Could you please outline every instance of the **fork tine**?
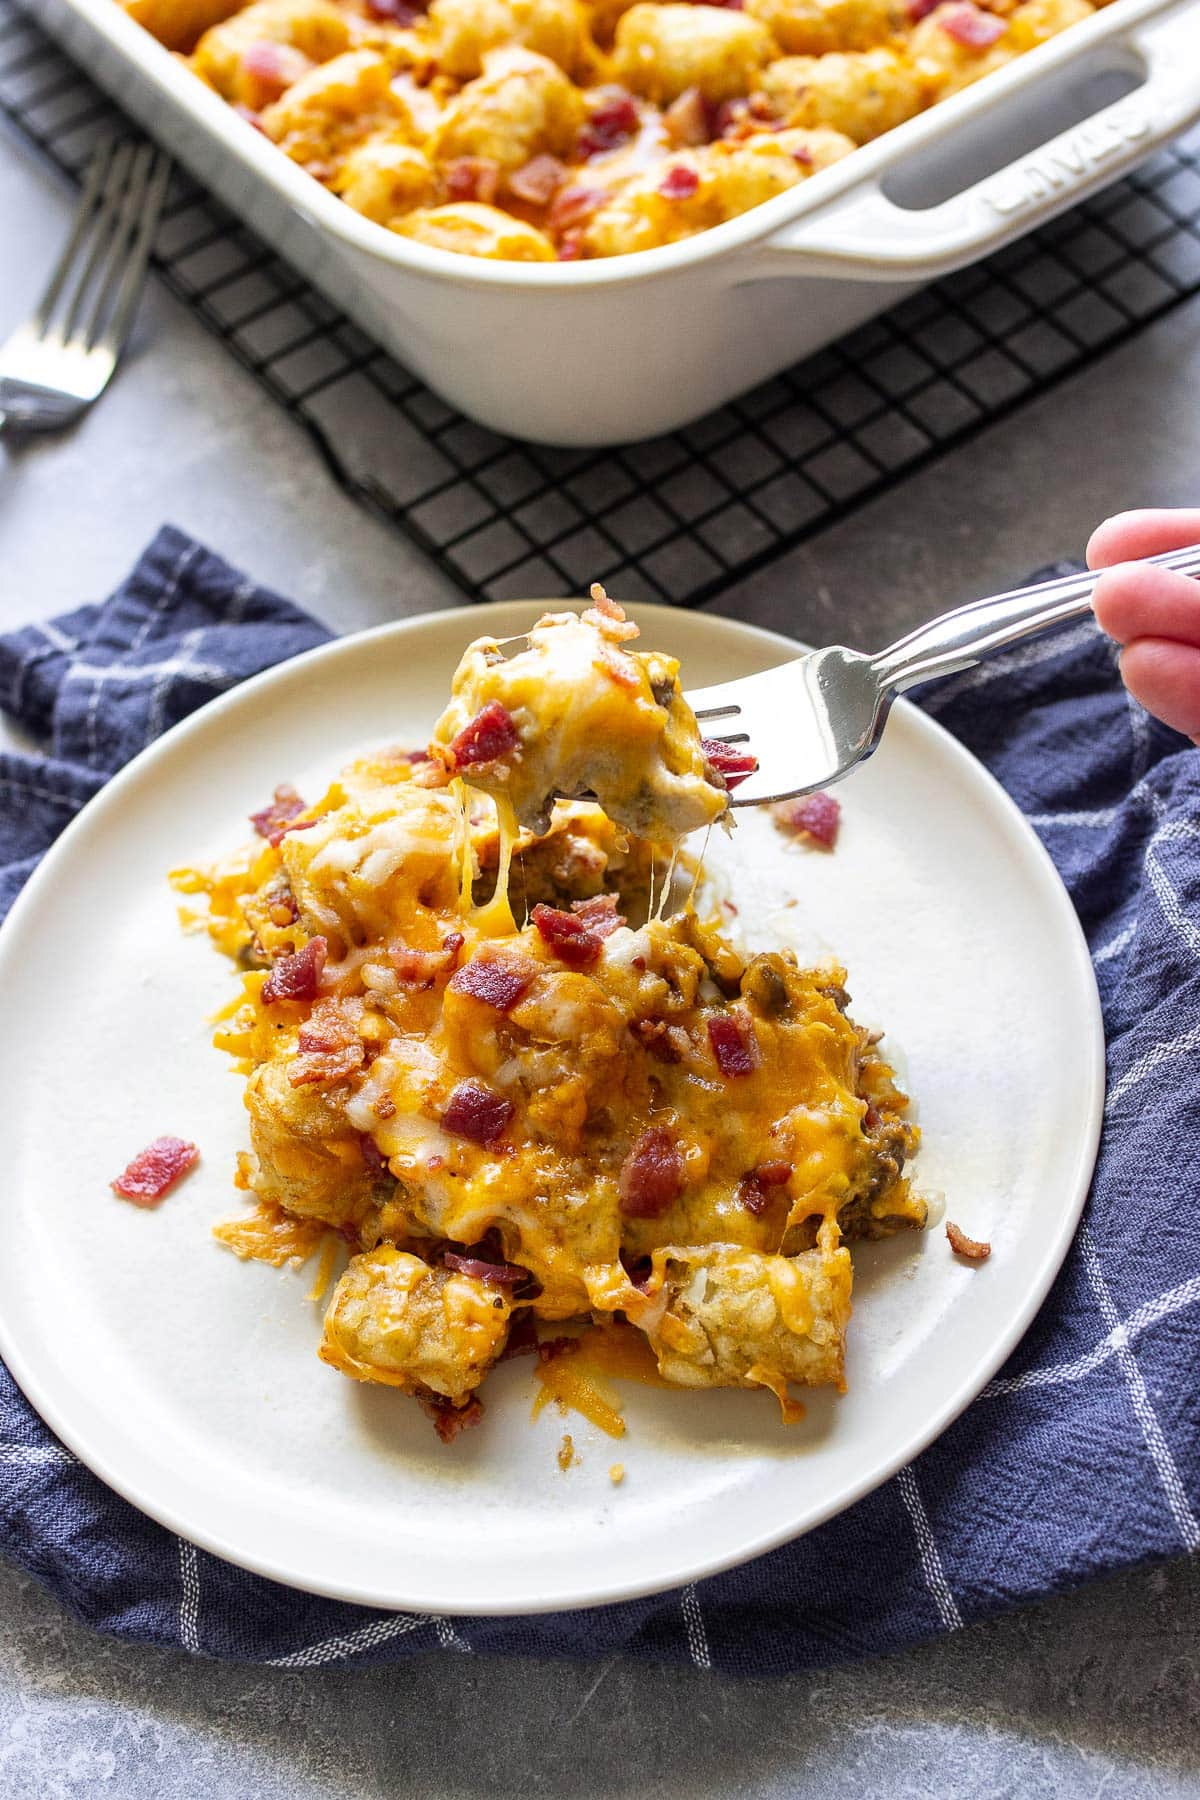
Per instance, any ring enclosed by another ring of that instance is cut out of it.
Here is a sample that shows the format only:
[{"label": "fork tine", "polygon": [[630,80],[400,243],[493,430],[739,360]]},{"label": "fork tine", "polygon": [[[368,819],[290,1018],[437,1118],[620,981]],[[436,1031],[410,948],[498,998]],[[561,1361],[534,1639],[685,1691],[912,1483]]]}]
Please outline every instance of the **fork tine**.
[{"label": "fork tine", "polygon": [[98,345],[116,355],[120,355],[132,324],[135,308],[143,283],[153,242],[166,198],[172,167],[170,156],[161,150],[156,153],[143,200],[137,235],[118,290],[111,319]]},{"label": "fork tine", "polygon": [[116,147],[110,138],[98,146],[91,159],[68,239],[63,251],[31,320],[31,326],[39,335],[43,334],[71,269],[82,241],[92,222],[92,214]]},{"label": "fork tine", "polygon": [[156,154],[153,144],[144,143],[135,152],[128,176],[115,227],[110,236],[104,266],[99,270],[95,294],[86,323],[77,335],[87,350],[92,348],[137,238],[139,221],[146,196],[149,176]]},{"label": "fork tine", "polygon": [[133,146],[126,142],[117,146],[104,181],[100,207],[96,215],[90,248],[68,301],[66,317],[57,334],[64,343],[71,338],[88,289],[113,233],[120,211],[129,166],[133,153]]}]

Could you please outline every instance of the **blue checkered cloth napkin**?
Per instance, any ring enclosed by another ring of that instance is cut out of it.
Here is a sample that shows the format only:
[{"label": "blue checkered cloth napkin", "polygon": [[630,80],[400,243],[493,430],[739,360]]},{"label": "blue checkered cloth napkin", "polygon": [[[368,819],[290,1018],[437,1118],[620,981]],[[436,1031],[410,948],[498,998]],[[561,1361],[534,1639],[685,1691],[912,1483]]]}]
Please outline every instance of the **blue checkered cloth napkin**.
[{"label": "blue checkered cloth napkin", "polygon": [[[1110,1083],[1101,1155],[1084,1222],[1052,1294],[1008,1365],[957,1422],[911,1466],[838,1519],[758,1561],[673,1593],[619,1606],[534,1619],[454,1619],[374,1612],[301,1594],[233,1568],[149,1521],[112,1493],[58,1444],[0,1365],[0,1551],[51,1589],[78,1618],[119,1637],[290,1668],[384,1661],[423,1651],[601,1656],[617,1652],[762,1675],[892,1650],[1109,1570],[1200,1546],[1200,1386],[1196,1379],[1200,1254],[1195,1146],[1200,1139],[1200,753],[1132,704],[1118,680],[1112,648],[1088,621],[1027,644],[939,685],[925,704],[999,777],[1049,847],[1087,931],[1103,1001]],[[327,638],[324,628],[175,530],[165,528],[110,600],[0,639],[0,704],[46,747],[40,755],[0,754],[0,912],[67,821],[119,766],[161,732],[229,685]]]}]

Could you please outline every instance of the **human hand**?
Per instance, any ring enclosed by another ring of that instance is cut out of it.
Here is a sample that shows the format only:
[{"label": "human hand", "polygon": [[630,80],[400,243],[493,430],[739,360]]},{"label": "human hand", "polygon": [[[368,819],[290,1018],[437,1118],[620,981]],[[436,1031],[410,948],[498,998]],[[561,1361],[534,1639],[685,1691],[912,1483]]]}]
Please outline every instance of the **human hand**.
[{"label": "human hand", "polygon": [[1119,668],[1126,686],[1148,711],[1200,744],[1200,582],[1176,571],[1129,560],[1200,543],[1200,509],[1156,509],[1120,513],[1102,523],[1089,540],[1086,559],[1090,568],[1105,570],[1094,591],[1094,611],[1101,628],[1123,646]]}]

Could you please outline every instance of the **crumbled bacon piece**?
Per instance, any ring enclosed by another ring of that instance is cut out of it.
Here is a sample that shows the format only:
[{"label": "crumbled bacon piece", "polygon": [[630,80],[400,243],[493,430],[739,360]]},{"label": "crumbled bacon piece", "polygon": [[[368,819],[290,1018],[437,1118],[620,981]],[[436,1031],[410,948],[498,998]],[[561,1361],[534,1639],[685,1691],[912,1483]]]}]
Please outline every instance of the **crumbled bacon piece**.
[{"label": "crumbled bacon piece", "polygon": [[348,1079],[362,1068],[365,1058],[365,1048],[361,1040],[356,1039],[333,1049],[308,1052],[296,1057],[288,1072],[289,1085],[296,1088],[312,1085],[337,1083]]},{"label": "crumbled bacon piece", "polygon": [[316,999],[328,949],[327,941],[319,936],[309,940],[302,950],[292,955],[281,957],[273,966],[262,988],[260,997],[263,1004],[270,1004],[282,1001],[310,1002]]},{"label": "crumbled bacon piece", "polygon": [[462,933],[455,931],[447,934],[437,950],[428,951],[418,950],[400,942],[393,943],[389,949],[390,961],[399,981],[406,987],[430,988],[440,975],[453,968],[465,940]]},{"label": "crumbled bacon piece", "polygon": [[727,1079],[741,1078],[750,1075],[758,1065],[757,1047],[754,1039],[753,1030],[748,1021],[743,1021],[732,1011],[711,1016],[707,1022],[707,1032],[721,1075]]},{"label": "crumbled bacon piece", "polygon": [[542,939],[560,961],[570,968],[581,969],[589,967],[599,959],[602,947],[601,937],[576,913],[563,911],[539,903],[533,908],[532,921]]},{"label": "crumbled bacon piece", "polygon": [[832,850],[836,844],[840,821],[841,807],[838,800],[823,792],[816,792],[798,798],[777,803],[771,810],[776,821],[787,829],[803,834],[826,849]]},{"label": "crumbled bacon piece", "polygon": [[456,1272],[480,1281],[487,1285],[499,1287],[509,1287],[518,1286],[529,1278],[529,1270],[505,1262],[499,1263],[451,1251],[445,1251],[442,1258],[444,1265]]},{"label": "crumbled bacon piece", "polygon": [[750,752],[738,750],[718,739],[701,739],[701,748],[711,770],[720,776],[727,790],[732,790],[758,770],[758,758]]},{"label": "crumbled bacon piece", "polygon": [[643,1018],[631,1022],[631,1031],[645,1049],[658,1060],[667,1064],[677,1064],[681,1059],[681,1055],[671,1036],[671,1028],[665,1020],[656,1018]]},{"label": "crumbled bacon piece", "polygon": [[502,1013],[507,1013],[524,994],[538,973],[538,965],[533,962],[497,957],[478,957],[459,968],[451,978],[448,986],[453,992],[471,997]]},{"label": "crumbled bacon piece", "polygon": [[624,652],[615,645],[604,641],[599,647],[595,662],[597,667],[603,668],[617,684],[633,691],[639,689],[641,685],[639,669]]},{"label": "crumbled bacon piece", "polygon": [[290,822],[305,809],[305,802],[292,786],[282,784],[276,787],[271,803],[265,808],[250,815],[250,821],[258,835],[266,839],[269,844],[277,847],[290,827]]},{"label": "crumbled bacon piece", "polygon": [[480,711],[453,739],[449,748],[452,768],[473,767],[512,756],[520,747],[520,735],[512,716],[503,705],[494,700],[488,702]]},{"label": "crumbled bacon piece", "polygon": [[629,94],[617,93],[607,99],[592,112],[577,141],[576,152],[580,161],[612,151],[638,131],[640,119],[636,104]]},{"label": "crumbled bacon piece", "polygon": [[313,67],[311,60],[293,46],[269,41],[259,41],[248,46],[242,57],[243,72],[253,78],[260,107],[264,107],[278,98]]},{"label": "crumbled bacon piece", "polygon": [[547,214],[546,225],[549,230],[560,233],[566,233],[585,224],[596,211],[605,204],[608,197],[605,190],[577,184],[559,189]]},{"label": "crumbled bacon piece", "polygon": [[802,145],[794,148],[791,153],[794,161],[800,166],[806,168],[812,167],[814,160],[812,152],[807,146]]},{"label": "crumbled bacon piece", "polygon": [[426,8],[412,0],[366,0],[367,13],[374,19],[393,23],[402,28],[410,27],[422,16]]},{"label": "crumbled bacon piece", "polygon": [[[592,604],[581,616],[584,622],[593,626],[607,639],[616,645],[640,636],[640,628],[628,618],[623,607],[610,597],[601,583],[595,581],[589,590]],[[622,667],[632,672],[632,665],[627,665],[622,657]],[[618,678],[624,680],[627,676],[623,675]]]},{"label": "crumbled bacon piece", "polygon": [[464,157],[449,163],[445,170],[445,183],[448,196],[453,201],[475,201],[492,205],[498,192],[501,168],[494,160],[483,157]]},{"label": "crumbled bacon piece", "polygon": [[947,8],[940,16],[938,22],[940,28],[958,43],[970,49],[983,50],[994,44],[1007,30],[1007,23],[993,14],[984,11],[967,0]]},{"label": "crumbled bacon piece", "polygon": [[634,1218],[656,1218],[662,1216],[682,1193],[685,1183],[685,1164],[682,1150],[672,1130],[664,1126],[652,1126],[641,1134],[623,1161],[619,1176],[619,1209],[624,1216]]},{"label": "crumbled bacon piece", "polygon": [[166,1134],[158,1138],[132,1159],[120,1176],[110,1184],[116,1194],[143,1208],[153,1208],[166,1194],[179,1178],[194,1165],[199,1155],[196,1144]]},{"label": "crumbled bacon piece", "polygon": [[484,1147],[492,1148],[499,1142],[515,1113],[515,1107],[508,1099],[474,1080],[464,1080],[453,1089],[441,1118],[442,1127],[447,1131]]},{"label": "crumbled bacon piece", "polygon": [[420,1404],[432,1422],[439,1438],[444,1443],[449,1444],[464,1430],[479,1424],[483,1416],[482,1402],[475,1396],[471,1396],[462,1406],[456,1406],[448,1397],[428,1392],[417,1396]]},{"label": "crumbled bacon piece", "polygon": [[626,918],[617,910],[618,900],[615,894],[603,893],[587,899],[573,901],[571,910],[585,925],[592,934],[601,939],[605,939],[614,932],[627,924]]},{"label": "crumbled bacon piece", "polygon": [[534,206],[545,206],[550,203],[562,181],[565,170],[564,164],[556,157],[544,153],[536,156],[508,177],[508,189],[515,198]]},{"label": "crumbled bacon piece", "polygon": [[680,94],[663,113],[663,124],[673,145],[680,147],[697,147],[707,142],[710,135],[710,112],[699,89],[692,86]]},{"label": "crumbled bacon piece", "polygon": [[947,1221],[945,1228],[947,1238],[953,1251],[969,1261],[980,1262],[987,1260],[991,1253],[990,1242],[975,1240],[969,1237],[953,1222]]},{"label": "crumbled bacon piece", "polygon": [[785,1161],[773,1161],[759,1165],[742,1178],[737,1190],[737,1199],[753,1216],[762,1216],[769,1203],[770,1190],[786,1184],[792,1174],[792,1165]]},{"label": "crumbled bacon piece", "polygon": [[562,1335],[540,1342],[537,1346],[537,1355],[540,1362],[549,1363],[564,1355],[576,1353],[580,1347],[580,1339],[569,1335]]},{"label": "crumbled bacon piece", "polygon": [[557,260],[570,262],[581,259],[582,253],[582,244],[578,233],[568,233],[561,240],[558,246],[557,255]]},{"label": "crumbled bacon piece", "polygon": [[700,185],[700,175],[694,170],[681,164],[677,164],[668,169],[656,188],[659,195],[671,201],[680,201],[693,197]]},{"label": "crumbled bacon piece", "polygon": [[942,0],[906,0],[905,11],[910,21],[915,24],[932,12]]}]

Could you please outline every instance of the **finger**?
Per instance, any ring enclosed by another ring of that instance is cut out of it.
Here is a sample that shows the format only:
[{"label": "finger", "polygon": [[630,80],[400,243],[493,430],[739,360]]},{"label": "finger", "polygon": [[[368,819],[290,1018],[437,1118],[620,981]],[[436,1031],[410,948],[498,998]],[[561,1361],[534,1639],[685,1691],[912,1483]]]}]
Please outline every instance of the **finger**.
[{"label": "finger", "polygon": [[1121,656],[1121,673],[1130,691],[1148,711],[1179,732],[1195,740],[1200,740],[1200,647],[1153,638],[1142,638],[1128,645]]},{"label": "finger", "polygon": [[1189,644],[1200,644],[1200,582],[1178,572],[1142,563],[1122,564],[1105,571],[1096,582],[1092,604],[1101,629],[1122,644],[1144,637],[1176,640]]},{"label": "finger", "polygon": [[1085,556],[1090,569],[1106,568],[1114,564],[1200,543],[1200,509],[1164,509],[1160,508],[1124,512],[1107,519],[1092,533]]}]

